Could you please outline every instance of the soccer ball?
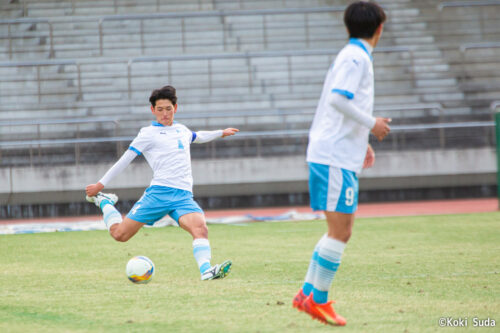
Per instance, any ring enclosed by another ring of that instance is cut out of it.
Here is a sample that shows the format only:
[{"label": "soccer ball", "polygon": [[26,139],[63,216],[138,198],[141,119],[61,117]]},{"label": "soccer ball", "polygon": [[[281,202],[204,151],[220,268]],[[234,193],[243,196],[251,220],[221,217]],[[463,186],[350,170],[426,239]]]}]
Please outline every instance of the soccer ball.
[{"label": "soccer ball", "polygon": [[134,283],[139,283],[144,284],[150,282],[154,274],[155,268],[154,263],[148,258],[144,256],[135,256],[129,260],[126,266],[126,273],[129,280]]}]

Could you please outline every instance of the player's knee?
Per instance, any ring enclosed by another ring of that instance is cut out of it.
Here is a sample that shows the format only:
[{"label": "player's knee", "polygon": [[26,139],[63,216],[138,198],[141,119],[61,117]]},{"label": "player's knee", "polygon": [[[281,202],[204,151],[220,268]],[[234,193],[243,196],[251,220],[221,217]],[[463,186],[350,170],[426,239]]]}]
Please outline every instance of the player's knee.
[{"label": "player's knee", "polygon": [[119,242],[125,242],[129,240],[131,238],[125,235],[119,235],[113,238],[115,239],[115,240]]},{"label": "player's knee", "polygon": [[342,242],[347,243],[349,240],[352,234],[352,230],[344,230],[340,232],[339,231],[333,232],[328,231],[328,236],[331,238],[336,239]]},{"label": "player's knee", "polygon": [[198,225],[195,229],[193,233],[194,238],[207,238],[208,236],[208,229],[205,223]]},{"label": "player's knee", "polygon": [[341,236],[342,239],[340,240],[346,243],[348,242],[351,237],[352,233],[352,228],[347,228],[349,229],[344,230],[343,234]]},{"label": "player's knee", "polygon": [[121,242],[125,242],[129,240],[130,238],[131,237],[124,232],[119,231],[121,230],[118,230],[110,232],[111,235],[116,241]]}]

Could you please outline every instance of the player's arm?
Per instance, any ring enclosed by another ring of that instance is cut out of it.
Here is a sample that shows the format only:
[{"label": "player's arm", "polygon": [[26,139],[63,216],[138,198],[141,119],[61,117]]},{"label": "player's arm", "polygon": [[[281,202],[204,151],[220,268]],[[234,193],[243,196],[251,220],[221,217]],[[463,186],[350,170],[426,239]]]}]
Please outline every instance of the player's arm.
[{"label": "player's arm", "polygon": [[204,143],[212,141],[218,138],[223,137],[234,135],[235,133],[239,131],[238,129],[234,128],[228,128],[223,130],[209,131],[201,131],[193,132],[192,137],[192,142],[195,143]]},{"label": "player's arm", "polygon": [[327,101],[330,105],[343,114],[353,120],[370,129],[372,133],[376,136],[378,140],[382,140],[390,131],[388,124],[391,119],[383,118],[375,118],[358,108],[353,102],[353,100],[358,89],[361,81],[366,72],[367,60],[361,57],[346,57],[340,61],[340,63],[335,63],[333,68],[336,72],[334,79],[330,88],[331,90]]},{"label": "player's arm", "polygon": [[352,97],[350,100],[349,96],[332,91],[328,98],[328,103],[337,110],[345,115],[345,116],[350,118],[368,128],[372,130],[371,131],[377,138],[380,142],[390,131],[388,124],[392,120],[389,118],[373,117],[364,112],[352,103]]},{"label": "player's arm", "polygon": [[369,143],[368,146],[367,151],[363,165],[363,168],[369,168],[373,166],[375,162],[375,153],[373,149]]},{"label": "player's arm", "polygon": [[91,184],[86,187],[86,194],[89,196],[94,196],[104,188],[111,180],[125,169],[135,158],[138,154],[132,150],[128,149],[122,156],[106,173],[96,184]]}]

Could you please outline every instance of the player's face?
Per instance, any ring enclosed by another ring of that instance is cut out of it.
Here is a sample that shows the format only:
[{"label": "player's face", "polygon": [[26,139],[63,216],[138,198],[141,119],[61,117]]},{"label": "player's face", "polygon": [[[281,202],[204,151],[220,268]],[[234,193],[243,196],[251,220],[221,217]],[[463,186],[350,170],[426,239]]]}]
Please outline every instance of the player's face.
[{"label": "player's face", "polygon": [[171,101],[167,99],[162,99],[156,101],[155,107],[151,106],[152,113],[156,118],[157,122],[165,126],[170,126],[173,124],[174,116],[177,110],[177,104],[173,105]]}]

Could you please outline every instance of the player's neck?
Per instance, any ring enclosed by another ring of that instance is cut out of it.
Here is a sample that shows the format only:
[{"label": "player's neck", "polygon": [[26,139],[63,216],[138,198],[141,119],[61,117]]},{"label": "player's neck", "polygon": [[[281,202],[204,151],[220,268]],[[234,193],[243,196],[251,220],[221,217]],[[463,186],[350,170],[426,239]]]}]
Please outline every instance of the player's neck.
[{"label": "player's neck", "polygon": [[380,25],[379,27],[374,34],[370,39],[363,39],[368,43],[374,48],[375,48],[379,41],[382,34],[383,29],[383,25]]},{"label": "player's neck", "polygon": [[375,48],[378,42],[379,38],[376,36],[371,37],[373,38],[367,39],[362,39],[365,41],[373,48]]}]

